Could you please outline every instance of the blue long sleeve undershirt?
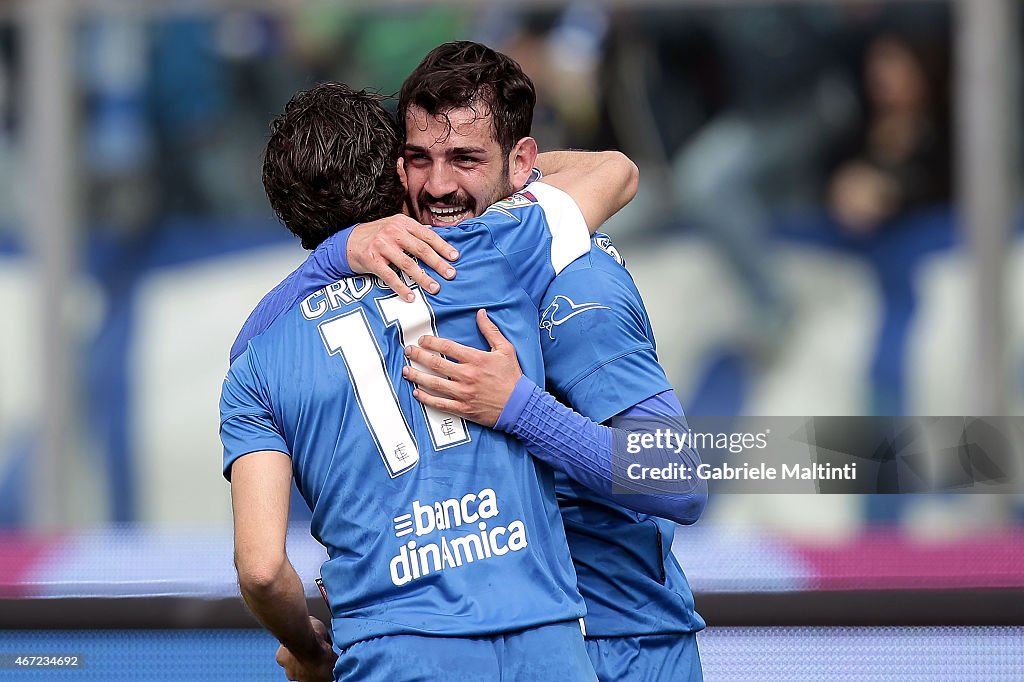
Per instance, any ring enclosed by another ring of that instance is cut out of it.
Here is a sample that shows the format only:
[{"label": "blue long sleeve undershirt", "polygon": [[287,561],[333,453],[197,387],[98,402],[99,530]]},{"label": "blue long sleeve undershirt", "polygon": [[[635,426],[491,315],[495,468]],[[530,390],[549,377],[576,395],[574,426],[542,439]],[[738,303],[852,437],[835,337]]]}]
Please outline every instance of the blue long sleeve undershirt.
[{"label": "blue long sleeve undershirt", "polygon": [[[637,512],[669,519],[681,524],[692,524],[698,519],[707,503],[707,482],[697,478],[685,484],[675,483],[667,494],[664,485],[660,487],[614,474],[613,452],[625,453],[630,431],[598,424],[566,407],[524,375],[516,385],[494,428],[509,433],[524,443],[532,454],[577,482]],[[664,417],[678,421],[682,414],[682,408],[673,391],[667,391],[650,398],[623,412],[618,416],[651,418]],[[678,453],[669,447],[662,451],[665,462],[680,462],[693,472],[700,463],[699,453],[693,448],[685,448]]]}]

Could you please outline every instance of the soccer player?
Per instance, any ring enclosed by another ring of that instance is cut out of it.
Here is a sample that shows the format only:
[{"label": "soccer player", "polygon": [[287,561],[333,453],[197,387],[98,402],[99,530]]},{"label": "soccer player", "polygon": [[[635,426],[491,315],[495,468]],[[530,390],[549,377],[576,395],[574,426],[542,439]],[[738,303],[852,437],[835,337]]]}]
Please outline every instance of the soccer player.
[{"label": "soccer player", "polygon": [[[544,415],[549,398],[529,377],[521,376],[515,363],[516,349],[494,330],[491,353],[481,353],[446,340],[427,337],[409,357],[450,378],[428,376],[411,366],[405,376],[431,391],[416,393],[423,403],[520,436],[535,455],[541,455],[556,468],[556,486],[569,545],[588,612],[585,621],[588,651],[601,681],[702,680],[695,634],[706,625],[696,611],[688,581],[671,551],[674,523],[626,509],[596,483],[587,488],[570,479],[545,438],[564,424]],[[513,85],[527,78],[514,61],[479,44],[459,41],[433,49],[404,83],[400,94],[399,115],[405,124],[405,157],[412,216],[435,227],[475,216],[495,198],[511,191],[510,144],[528,135],[533,111],[522,98],[506,97]],[[541,338],[547,387],[562,401],[601,424],[615,417],[683,417],[682,408],[656,356],[653,333],[643,302],[622,260],[606,235],[596,234],[592,251],[557,274],[544,295]],[[689,495],[690,505],[675,505],[680,523],[695,523],[706,502],[706,483]],[[482,104],[491,111],[467,126],[447,126],[459,112],[480,110]],[[630,496],[627,501],[635,509],[650,501]],[[459,364],[445,361],[429,352],[441,352]],[[699,463],[691,452],[691,466]]]},{"label": "soccer player", "polygon": [[[263,300],[243,329],[222,389],[221,420],[225,475],[231,480],[236,562],[242,595],[257,617],[282,643],[277,656],[290,678],[379,680],[444,679],[594,679],[577,620],[584,613],[556,504],[551,471],[510,437],[415,402],[410,383],[401,381],[406,346],[423,334],[443,334],[470,348],[492,337],[494,330],[477,310],[487,308],[517,346],[525,374],[542,382],[538,306],[554,276],[590,248],[588,234],[636,193],[636,166],[617,153],[591,156],[589,165],[562,169],[554,156],[546,183],[533,183],[480,217],[440,231],[447,244],[459,251],[460,281],[429,297],[407,281],[413,300],[405,301],[379,278],[353,277],[335,281],[311,293],[295,288],[326,266],[332,234],[353,223],[383,218],[399,209],[403,195],[395,163],[401,149],[395,125],[374,96],[336,84],[323,84],[296,96],[274,122],[264,161],[264,182],[273,210],[312,252],[303,267],[305,275],[288,277]],[[303,589],[285,551],[289,490],[293,476],[313,513],[311,532],[329,551],[321,572],[332,613],[332,633],[307,613]],[[537,150],[531,138],[516,144],[510,183],[525,184]]]}]

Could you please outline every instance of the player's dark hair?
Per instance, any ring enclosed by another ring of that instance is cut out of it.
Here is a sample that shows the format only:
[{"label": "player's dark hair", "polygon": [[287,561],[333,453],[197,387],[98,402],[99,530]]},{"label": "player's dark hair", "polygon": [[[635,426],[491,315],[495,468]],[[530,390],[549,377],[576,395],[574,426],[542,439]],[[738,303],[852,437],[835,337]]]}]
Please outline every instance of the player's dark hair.
[{"label": "player's dark hair", "polygon": [[536,98],[534,83],[513,59],[482,44],[469,41],[457,41],[443,44],[429,52],[404,82],[399,94],[398,119],[404,135],[405,117],[409,107],[416,106],[435,116],[446,116],[451,109],[470,108],[475,111],[482,103],[490,113],[493,137],[507,156],[517,141],[530,135]]},{"label": "player's dark hair", "polygon": [[282,113],[273,120],[263,162],[262,179],[271,207],[289,230],[299,237],[304,248],[313,249],[334,233],[354,223],[374,220],[399,212],[404,195],[404,189],[397,174],[396,161],[401,151],[401,142],[394,118],[381,106],[382,96],[364,91],[356,91],[341,82],[325,82],[293,96]]}]

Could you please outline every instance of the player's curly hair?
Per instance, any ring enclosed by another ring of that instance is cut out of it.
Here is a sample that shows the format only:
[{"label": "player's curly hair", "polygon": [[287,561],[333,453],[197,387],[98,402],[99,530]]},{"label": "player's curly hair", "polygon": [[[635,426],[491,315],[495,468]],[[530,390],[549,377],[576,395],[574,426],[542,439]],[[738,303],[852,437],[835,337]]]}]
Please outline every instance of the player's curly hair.
[{"label": "player's curly hair", "polygon": [[374,220],[399,212],[405,191],[397,174],[396,162],[401,150],[401,142],[394,118],[381,106],[382,96],[365,91],[356,91],[343,83],[325,82],[295,95],[273,121],[263,160],[262,179],[271,207],[289,230],[299,237],[304,248],[313,249],[334,233],[355,223]]},{"label": "player's curly hair", "polygon": [[443,44],[429,52],[404,82],[399,94],[398,117],[403,136],[407,111],[412,106],[420,107],[432,115],[446,115],[452,108],[475,108],[483,103],[490,113],[493,138],[507,155],[519,139],[530,135],[536,98],[536,92],[533,82],[513,59],[482,44],[469,41],[457,41]]}]

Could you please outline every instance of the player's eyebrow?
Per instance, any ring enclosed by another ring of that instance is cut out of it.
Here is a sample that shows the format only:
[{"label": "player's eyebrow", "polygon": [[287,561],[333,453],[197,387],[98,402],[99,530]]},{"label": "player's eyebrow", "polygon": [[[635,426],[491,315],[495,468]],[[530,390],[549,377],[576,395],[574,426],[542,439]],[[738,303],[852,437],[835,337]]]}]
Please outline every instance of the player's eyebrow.
[{"label": "player's eyebrow", "polygon": [[[457,147],[445,150],[445,156],[480,155],[486,153],[486,149],[479,147]],[[405,152],[419,153],[429,155],[431,150],[424,147],[407,143],[404,148]]]},{"label": "player's eyebrow", "polygon": [[485,153],[485,149],[478,147],[456,147],[448,150],[447,154],[450,156],[469,155],[477,155]]}]

